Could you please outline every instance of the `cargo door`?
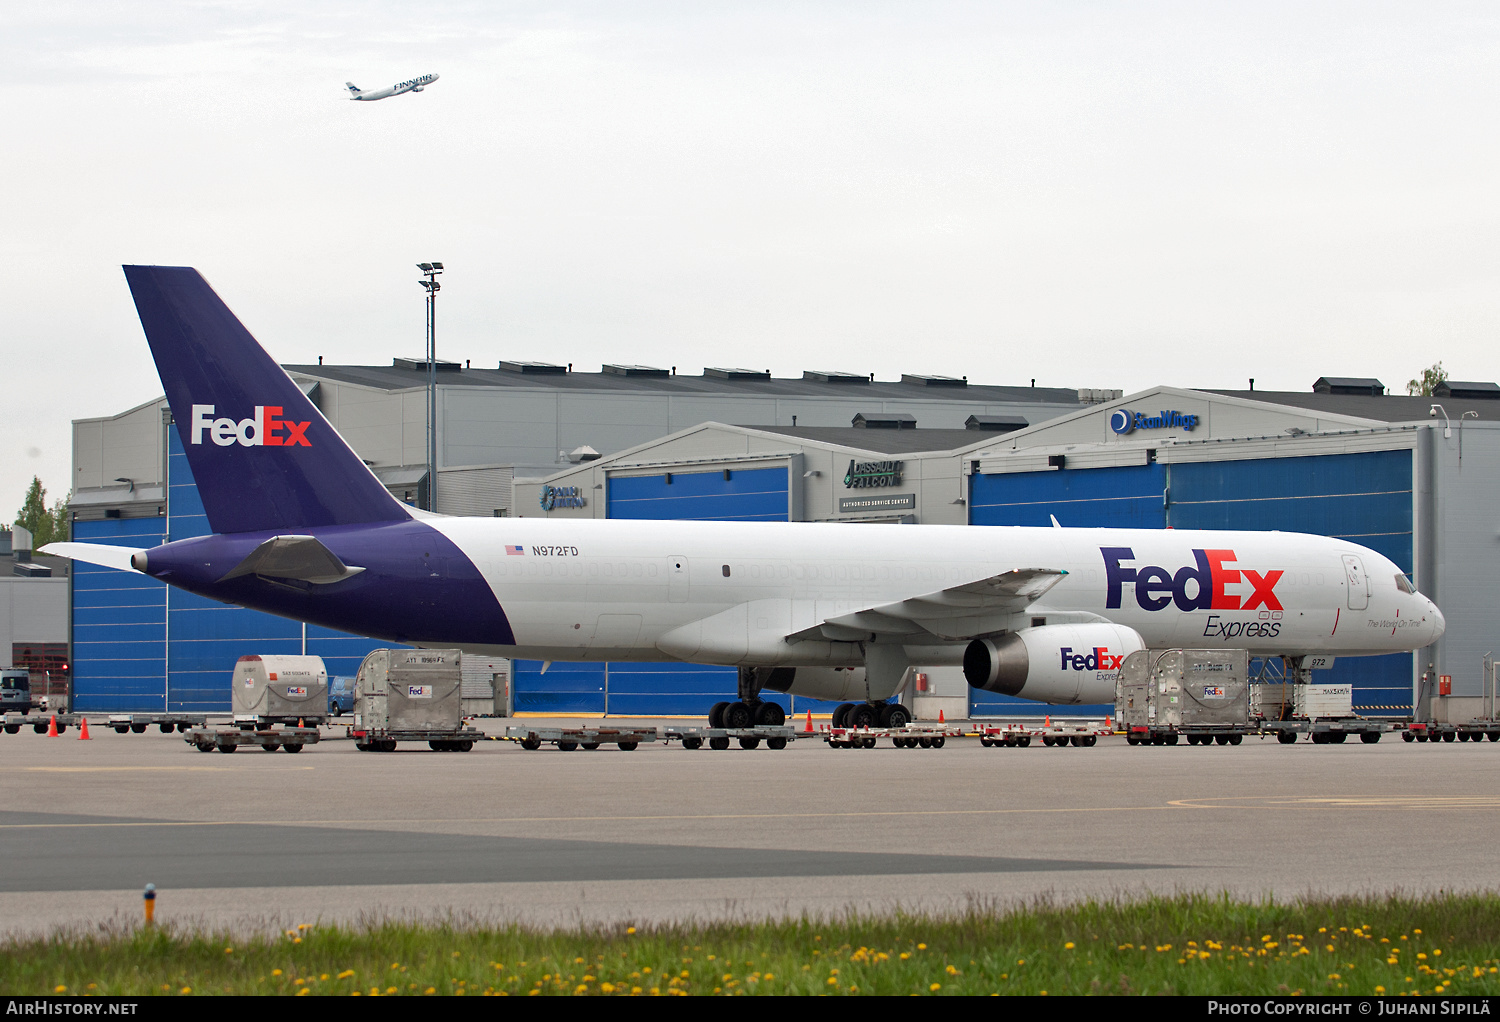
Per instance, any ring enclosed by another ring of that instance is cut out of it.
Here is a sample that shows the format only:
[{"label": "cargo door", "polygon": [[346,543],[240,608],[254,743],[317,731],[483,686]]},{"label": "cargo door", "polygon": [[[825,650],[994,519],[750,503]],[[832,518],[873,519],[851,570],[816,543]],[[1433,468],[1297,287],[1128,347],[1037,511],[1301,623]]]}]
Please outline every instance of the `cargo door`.
[{"label": "cargo door", "polygon": [[669,582],[669,601],[673,603],[684,603],[688,601],[689,583],[689,560],[683,556],[673,555],[668,558],[667,570]]},{"label": "cargo door", "polygon": [[1354,554],[1344,554],[1342,558],[1347,588],[1347,607],[1352,610],[1364,610],[1368,605],[1369,595],[1369,581],[1360,557]]}]

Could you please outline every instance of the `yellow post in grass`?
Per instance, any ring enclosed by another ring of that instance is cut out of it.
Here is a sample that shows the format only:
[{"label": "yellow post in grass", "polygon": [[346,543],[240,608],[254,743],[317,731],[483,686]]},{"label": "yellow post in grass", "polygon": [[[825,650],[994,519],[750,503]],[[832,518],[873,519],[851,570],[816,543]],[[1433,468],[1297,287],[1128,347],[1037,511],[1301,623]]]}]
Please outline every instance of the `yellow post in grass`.
[{"label": "yellow post in grass", "polygon": [[154,925],[154,913],[156,894],[156,890],[154,884],[148,883],[145,888],[144,893],[144,911],[145,925],[149,927]]}]

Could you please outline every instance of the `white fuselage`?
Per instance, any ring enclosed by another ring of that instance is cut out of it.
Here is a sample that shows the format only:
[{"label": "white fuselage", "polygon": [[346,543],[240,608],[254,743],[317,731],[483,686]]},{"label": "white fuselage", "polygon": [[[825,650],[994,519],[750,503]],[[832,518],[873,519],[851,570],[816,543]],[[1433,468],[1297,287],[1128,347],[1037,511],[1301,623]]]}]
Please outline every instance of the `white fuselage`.
[{"label": "white fuselage", "polygon": [[[447,536],[477,565],[508,617],[517,643],[492,652],[545,660],[680,660],[731,665],[841,666],[864,663],[860,642],[817,639],[788,642],[787,637],[831,619],[1019,569],[1061,569],[1068,574],[1035,604],[986,621],[985,632],[1015,631],[1037,623],[1113,622],[1136,630],[1147,647],[1244,648],[1255,654],[1360,656],[1414,650],[1442,635],[1443,616],[1427,597],[1404,588],[1400,569],[1386,557],[1351,542],[1296,533],[939,526],[883,527],[838,524],[432,518],[427,523]],[[920,633],[902,637],[912,663],[959,663],[968,638]]]},{"label": "white fuselage", "polygon": [[410,92],[421,92],[428,85],[437,80],[440,76],[436,74],[428,74],[381,89],[356,91],[352,89],[350,99],[354,101],[375,101]]}]

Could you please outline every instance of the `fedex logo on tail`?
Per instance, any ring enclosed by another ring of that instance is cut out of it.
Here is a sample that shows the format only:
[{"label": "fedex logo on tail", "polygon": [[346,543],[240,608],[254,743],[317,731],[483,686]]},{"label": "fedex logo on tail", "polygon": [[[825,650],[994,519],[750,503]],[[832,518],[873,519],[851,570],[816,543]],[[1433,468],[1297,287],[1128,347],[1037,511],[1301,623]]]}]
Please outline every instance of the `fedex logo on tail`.
[{"label": "fedex logo on tail", "polygon": [[1071,647],[1063,647],[1059,650],[1061,654],[1061,670],[1092,671],[1115,671],[1120,670],[1124,657],[1114,655],[1105,647],[1095,647],[1087,653],[1075,653]]},{"label": "fedex logo on tail", "polygon": [[[1132,548],[1106,547],[1100,549],[1105,565],[1107,586],[1106,609],[1121,608],[1124,583],[1134,583],[1136,601],[1143,610],[1157,611],[1174,602],[1180,611],[1207,610],[1255,610],[1282,611],[1282,606],[1273,590],[1285,571],[1273,570],[1262,573],[1251,569],[1232,567],[1237,557],[1232,549],[1193,549],[1195,564],[1182,567],[1173,572],[1158,566],[1131,567],[1122,562],[1135,560]],[[1229,586],[1249,586],[1249,592],[1230,593]]]},{"label": "fedex logo on tail", "polygon": [[306,434],[311,421],[297,422],[280,418],[283,412],[283,406],[255,406],[253,416],[238,421],[227,417],[214,418],[215,406],[211,404],[193,404],[190,443],[194,445],[202,444],[205,432],[214,445],[223,446],[311,446]]}]

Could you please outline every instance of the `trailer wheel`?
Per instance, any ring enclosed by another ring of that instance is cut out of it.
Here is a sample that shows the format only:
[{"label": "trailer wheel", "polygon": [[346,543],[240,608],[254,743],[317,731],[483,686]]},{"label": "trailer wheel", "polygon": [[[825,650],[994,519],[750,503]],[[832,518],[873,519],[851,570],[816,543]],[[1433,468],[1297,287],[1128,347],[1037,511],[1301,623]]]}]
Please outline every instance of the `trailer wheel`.
[{"label": "trailer wheel", "polygon": [[368,751],[372,751],[372,746],[370,743],[360,742],[356,742],[355,747],[357,750],[363,752]]},{"label": "trailer wheel", "polygon": [[595,751],[600,747],[600,743],[596,741],[597,742],[585,742],[581,744],[581,748],[585,751]]},{"label": "trailer wheel", "polygon": [[618,747],[620,751],[625,752],[634,751],[639,744],[635,742],[619,742]]},{"label": "trailer wheel", "polygon": [[145,733],[147,726],[146,724],[130,724],[129,729],[132,733],[139,734]]},{"label": "trailer wheel", "polygon": [[281,747],[276,743],[267,743],[260,747],[265,751],[274,753]]},{"label": "trailer wheel", "polygon": [[225,743],[216,745],[218,752],[225,754],[233,754],[237,749],[237,745],[230,743]]},{"label": "trailer wheel", "polygon": [[525,750],[530,751],[534,751],[540,748],[542,743],[537,739],[528,737],[520,741],[520,746]]},{"label": "trailer wheel", "polygon": [[1403,741],[1410,743],[1415,741],[1414,735],[1408,731],[1403,731],[1401,736]]},{"label": "trailer wheel", "polygon": [[303,745],[300,743],[289,743],[282,746],[282,750],[287,753],[297,753],[302,751]]},{"label": "trailer wheel", "polygon": [[[119,726],[114,728],[117,734],[121,734],[122,735],[130,733],[130,729],[128,725],[126,726]],[[12,730],[7,727],[7,731]]]},{"label": "trailer wheel", "polygon": [[1088,735],[1083,737],[1083,746],[1088,747],[1094,747],[1097,743],[1097,735]]},{"label": "trailer wheel", "polygon": [[935,749],[943,748],[945,743],[945,737],[941,736],[936,736],[931,741],[931,747]]},{"label": "trailer wheel", "polygon": [[1233,734],[1228,737],[1228,744],[1232,746],[1237,746],[1241,744],[1243,740],[1243,736],[1239,734]]},{"label": "trailer wheel", "polygon": [[[1452,742],[1455,740],[1456,736],[1455,732],[1450,731],[1448,732],[1444,732],[1441,739],[1446,742]],[[59,724],[59,732],[63,727]]]},{"label": "trailer wheel", "polygon": [[703,739],[698,736],[689,736],[683,738],[681,743],[683,748],[687,750],[697,750],[701,748],[703,744]]},{"label": "trailer wheel", "polygon": [[767,749],[779,751],[786,748],[788,739],[784,737],[773,737],[766,739]]},{"label": "trailer wheel", "polygon": [[377,751],[391,753],[395,752],[397,748],[397,740],[388,738],[380,741],[377,747]]},{"label": "trailer wheel", "polygon": [[[456,743],[457,747],[456,751],[463,752],[467,752],[472,750],[475,741],[469,739],[465,739]],[[289,748],[289,751],[295,751]]]},{"label": "trailer wheel", "polygon": [[919,748],[926,749],[933,747],[933,739],[929,737],[920,737],[915,740]]},{"label": "trailer wheel", "polygon": [[566,752],[571,751],[575,751],[578,747],[578,743],[571,741],[560,741],[556,743],[556,748],[560,751]]},{"label": "trailer wheel", "polygon": [[1297,739],[1296,733],[1292,731],[1283,730],[1278,732],[1278,742],[1282,744],[1294,744]]},{"label": "trailer wheel", "polygon": [[720,751],[729,749],[729,738],[726,736],[716,736],[709,739],[709,744],[711,749]]},{"label": "trailer wheel", "polygon": [[160,733],[169,734],[174,732],[175,728],[175,724],[170,722],[164,722],[159,725]]},{"label": "trailer wheel", "polygon": [[738,738],[738,745],[743,749],[752,750],[759,747],[761,739],[757,737],[747,737]]},{"label": "trailer wheel", "polygon": [[1029,747],[1031,741],[1030,736],[1022,736],[1016,743],[1017,746],[1023,748]]},{"label": "trailer wheel", "polygon": [[1374,744],[1380,741],[1381,736],[1380,732],[1370,731],[1361,732],[1361,742],[1367,744]]},{"label": "trailer wheel", "polygon": [[1486,733],[1488,740],[1492,742],[1500,741],[1500,732],[1491,731]]},{"label": "trailer wheel", "polygon": [[431,740],[428,742],[430,750],[437,752],[441,752],[450,751],[448,742],[438,740]]}]

